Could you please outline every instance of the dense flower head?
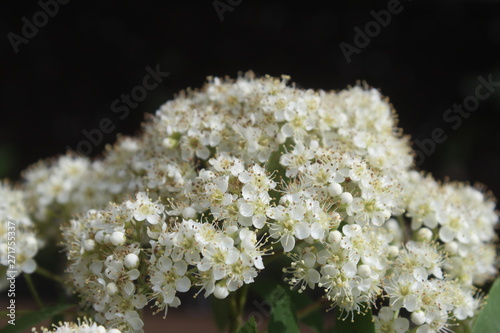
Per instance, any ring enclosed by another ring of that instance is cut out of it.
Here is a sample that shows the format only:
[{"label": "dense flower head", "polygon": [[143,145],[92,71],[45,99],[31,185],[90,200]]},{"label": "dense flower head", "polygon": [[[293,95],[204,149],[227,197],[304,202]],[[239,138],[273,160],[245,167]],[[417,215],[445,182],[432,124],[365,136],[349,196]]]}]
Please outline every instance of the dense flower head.
[{"label": "dense flower head", "polygon": [[36,231],[35,226],[30,217],[25,202],[25,194],[22,190],[14,188],[8,182],[1,182],[0,187],[0,291],[7,286],[9,282],[6,277],[18,276],[22,273],[30,273],[34,272],[37,266],[34,258],[43,243]]},{"label": "dense flower head", "polygon": [[141,136],[121,139],[99,159],[93,160],[69,154],[31,167],[24,174],[23,197],[15,200],[19,205],[28,202],[27,214],[41,225],[57,225],[56,211],[65,222],[62,240],[66,246],[72,289],[80,295],[83,305],[90,309],[98,323],[127,332],[141,332],[143,324],[138,311],[148,304],[166,315],[169,308],[181,305],[181,294],[193,290],[204,295],[225,298],[246,284],[251,284],[266,267],[264,257],[284,254],[290,257],[290,266],[283,268],[286,283],[299,292],[320,287],[333,307],[338,307],[345,318],[371,305],[383,304],[374,319],[379,332],[403,332],[411,327],[422,333],[447,329],[452,322],[473,319],[481,302],[475,289],[496,275],[495,226],[498,220],[493,199],[482,190],[461,183],[442,183],[414,170],[412,151],[407,137],[402,135],[392,106],[377,90],[366,86],[356,86],[337,92],[303,90],[288,84],[289,78],[256,78],[250,73],[235,80],[213,78],[199,91],[184,92],[162,106],[144,124]]}]

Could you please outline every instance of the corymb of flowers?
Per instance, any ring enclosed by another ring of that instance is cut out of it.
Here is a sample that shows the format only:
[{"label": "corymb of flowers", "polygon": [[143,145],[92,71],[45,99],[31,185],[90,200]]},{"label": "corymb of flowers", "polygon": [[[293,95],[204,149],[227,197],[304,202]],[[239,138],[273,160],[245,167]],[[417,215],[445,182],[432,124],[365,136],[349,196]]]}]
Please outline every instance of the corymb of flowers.
[{"label": "corymb of flowers", "polygon": [[32,166],[25,171],[20,185],[2,184],[0,188],[1,271],[7,271],[7,221],[17,221],[18,256],[19,273],[36,271],[35,255],[47,242],[61,241],[67,254],[67,285],[79,297],[80,307],[93,322],[85,320],[53,328],[62,333],[68,327],[95,328],[96,332],[143,332],[142,308],[151,306],[162,315],[181,305],[182,292],[225,299],[257,280],[275,257],[286,257],[281,284],[301,294],[315,288],[324,294],[325,309],[334,308],[340,320],[351,320],[357,314],[372,310],[376,332],[449,332],[475,319],[483,303],[480,287],[494,278],[497,271],[495,226],[498,220],[494,198],[481,188],[455,182],[439,182],[430,175],[416,171],[409,138],[401,134],[392,105],[376,89],[359,85],[337,92],[302,90],[288,83],[288,76],[255,78],[251,72],[234,80],[211,77],[202,90],[182,92],[145,121],[140,136],[122,137],[100,157],[93,160],[70,153]]}]

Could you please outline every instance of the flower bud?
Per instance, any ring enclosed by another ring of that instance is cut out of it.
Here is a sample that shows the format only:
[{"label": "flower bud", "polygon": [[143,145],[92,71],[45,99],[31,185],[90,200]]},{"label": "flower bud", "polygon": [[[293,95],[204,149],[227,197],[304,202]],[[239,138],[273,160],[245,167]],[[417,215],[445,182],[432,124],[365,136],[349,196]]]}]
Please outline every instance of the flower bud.
[{"label": "flower bud", "polygon": [[334,243],[339,242],[342,238],[342,233],[337,230],[333,231],[332,230],[329,234],[328,240],[330,243]]},{"label": "flower bud", "polygon": [[108,330],[107,333],[121,333],[121,331],[117,329],[113,329],[115,328]]},{"label": "flower bud", "polygon": [[179,141],[178,139],[171,137],[167,137],[169,138],[165,138],[162,143],[165,147],[169,149],[173,149],[178,145]]},{"label": "flower bud", "polygon": [[392,258],[397,257],[399,253],[399,248],[396,246],[393,245],[388,247],[388,256]]},{"label": "flower bud", "polygon": [[428,228],[424,228],[426,227],[419,229],[417,233],[417,240],[421,242],[427,242],[431,240],[432,240],[433,234],[433,232]]},{"label": "flower bud", "polygon": [[332,183],[328,188],[328,192],[333,198],[333,196],[337,196],[341,194],[343,190],[341,185],[337,183]]},{"label": "flower bud", "polygon": [[183,218],[188,219],[194,218],[196,216],[196,212],[194,208],[190,207],[186,207],[183,211],[182,216],[183,214]]},{"label": "flower bud", "polygon": [[367,265],[362,264],[357,268],[357,272],[360,277],[364,279],[369,278],[371,274],[371,268]]},{"label": "flower bud", "polygon": [[112,233],[109,239],[110,243],[116,246],[123,245],[126,241],[126,237],[123,232],[117,231],[116,231]]},{"label": "flower bud", "polygon": [[106,285],[106,292],[111,296],[115,295],[118,291],[118,288],[114,282],[111,282]]},{"label": "flower bud", "polygon": [[411,316],[411,319],[414,324],[419,326],[424,324],[426,322],[426,318],[425,314],[422,310],[418,310],[420,311],[413,312]]},{"label": "flower bud", "polygon": [[458,246],[457,242],[453,241],[452,242],[446,243],[445,246],[445,251],[446,251],[451,254],[457,254],[458,250]]},{"label": "flower bud", "polygon": [[90,251],[94,250],[95,246],[95,241],[92,239],[86,239],[84,242],[83,246],[86,251]]},{"label": "flower bud", "polygon": [[104,239],[105,235],[103,230],[99,230],[96,234],[94,238],[98,243],[103,243],[104,241]]},{"label": "flower bud", "polygon": [[352,197],[351,193],[347,192],[345,192],[341,194],[340,197],[342,203],[348,205],[353,201],[353,197]]},{"label": "flower bud", "polygon": [[130,268],[128,269],[137,268],[139,264],[139,258],[136,254],[132,253],[130,253],[125,257],[124,262],[125,267]]},{"label": "flower bud", "polygon": [[216,285],[215,288],[214,292],[214,296],[219,299],[223,299],[227,297],[229,293],[229,292],[226,286]]}]

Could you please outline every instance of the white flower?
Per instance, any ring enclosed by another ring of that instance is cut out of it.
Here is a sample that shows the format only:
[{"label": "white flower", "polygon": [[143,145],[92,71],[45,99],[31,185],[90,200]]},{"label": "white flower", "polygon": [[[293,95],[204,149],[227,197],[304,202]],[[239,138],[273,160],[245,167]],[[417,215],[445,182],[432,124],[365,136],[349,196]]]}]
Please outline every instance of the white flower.
[{"label": "white flower", "polygon": [[290,285],[294,286],[294,287],[298,286],[298,292],[303,292],[307,286],[312,289],[320,282],[320,273],[315,269],[316,263],[316,255],[312,252],[310,248],[306,248],[302,256],[292,257],[296,260],[291,262],[291,267],[283,270],[285,272],[293,275],[292,277],[287,279]]},{"label": "white flower", "polygon": [[244,171],[244,167],[242,163],[239,159],[232,156],[226,153],[221,153],[214,158],[210,158],[209,162],[213,167],[216,171],[223,172],[229,172],[233,176],[237,177],[240,173]]},{"label": "white flower", "polygon": [[276,183],[270,179],[267,175],[266,170],[257,164],[254,164],[248,171],[244,171],[239,174],[238,179],[244,184],[245,184],[242,190],[242,194],[245,199],[249,199],[260,193],[268,191],[275,188]]},{"label": "white flower", "polygon": [[161,303],[160,306],[171,306],[177,302],[176,292],[187,292],[191,287],[191,280],[186,276],[187,268],[187,264],[185,261],[181,260],[174,263],[169,257],[162,256],[150,267],[151,275],[152,290],[155,292],[156,298],[161,299]]},{"label": "white flower", "polygon": [[382,307],[379,312],[377,316],[374,316],[375,322],[375,327],[377,332],[386,333],[402,333],[408,331],[409,327],[408,319],[400,317],[395,318],[395,312],[389,307]]},{"label": "white flower", "polygon": [[413,312],[420,308],[419,296],[418,292],[423,286],[420,281],[415,280],[413,276],[407,273],[403,273],[392,277],[387,281],[385,289],[390,297],[390,304],[392,308],[397,309],[402,307],[406,308],[409,312]]},{"label": "white flower", "polygon": [[287,177],[296,177],[299,171],[304,171],[306,166],[310,163],[309,161],[315,157],[314,152],[318,147],[319,145],[317,141],[312,141],[307,149],[303,142],[299,140],[295,145],[291,153],[287,153],[281,156],[280,160],[280,164],[287,167],[286,174]]},{"label": "white flower", "polygon": [[163,213],[165,207],[157,202],[152,202],[152,201],[145,192],[139,192],[136,196],[136,201],[127,201],[127,208],[133,210],[133,216],[137,221],[141,221],[146,220],[152,224],[156,224],[160,221],[162,212]]}]

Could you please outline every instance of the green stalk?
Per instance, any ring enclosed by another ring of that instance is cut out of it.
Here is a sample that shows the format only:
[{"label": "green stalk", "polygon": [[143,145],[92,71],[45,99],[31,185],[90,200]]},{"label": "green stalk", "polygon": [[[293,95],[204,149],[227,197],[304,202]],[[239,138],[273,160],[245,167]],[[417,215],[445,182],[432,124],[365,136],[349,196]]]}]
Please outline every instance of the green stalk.
[{"label": "green stalk", "polygon": [[230,313],[229,332],[236,333],[241,325],[244,323],[243,314],[245,307],[248,291],[249,284],[244,284],[241,288],[234,292],[229,294],[228,299],[230,307]]},{"label": "green stalk", "polygon": [[232,333],[236,333],[238,329],[239,325],[238,318],[238,308],[237,310],[238,305],[236,299],[236,292],[235,292],[228,294],[228,299],[230,311],[229,316],[230,316],[229,327],[229,332]]},{"label": "green stalk", "polygon": [[403,233],[405,243],[411,240],[411,236],[409,230],[408,231],[408,226],[405,220],[403,215],[396,216],[400,226]]},{"label": "green stalk", "polygon": [[28,286],[36,302],[40,308],[43,308],[44,306],[34,285],[30,275],[26,273],[23,273],[23,275]]},{"label": "green stalk", "polygon": [[56,275],[45,269],[39,266],[38,265],[34,273],[36,273],[46,278],[54,281],[60,284],[64,285],[65,282],[61,277]]},{"label": "green stalk", "polygon": [[328,299],[322,298],[315,302],[303,308],[297,312],[297,318],[300,320],[306,317],[310,314],[323,307],[328,303]]}]

